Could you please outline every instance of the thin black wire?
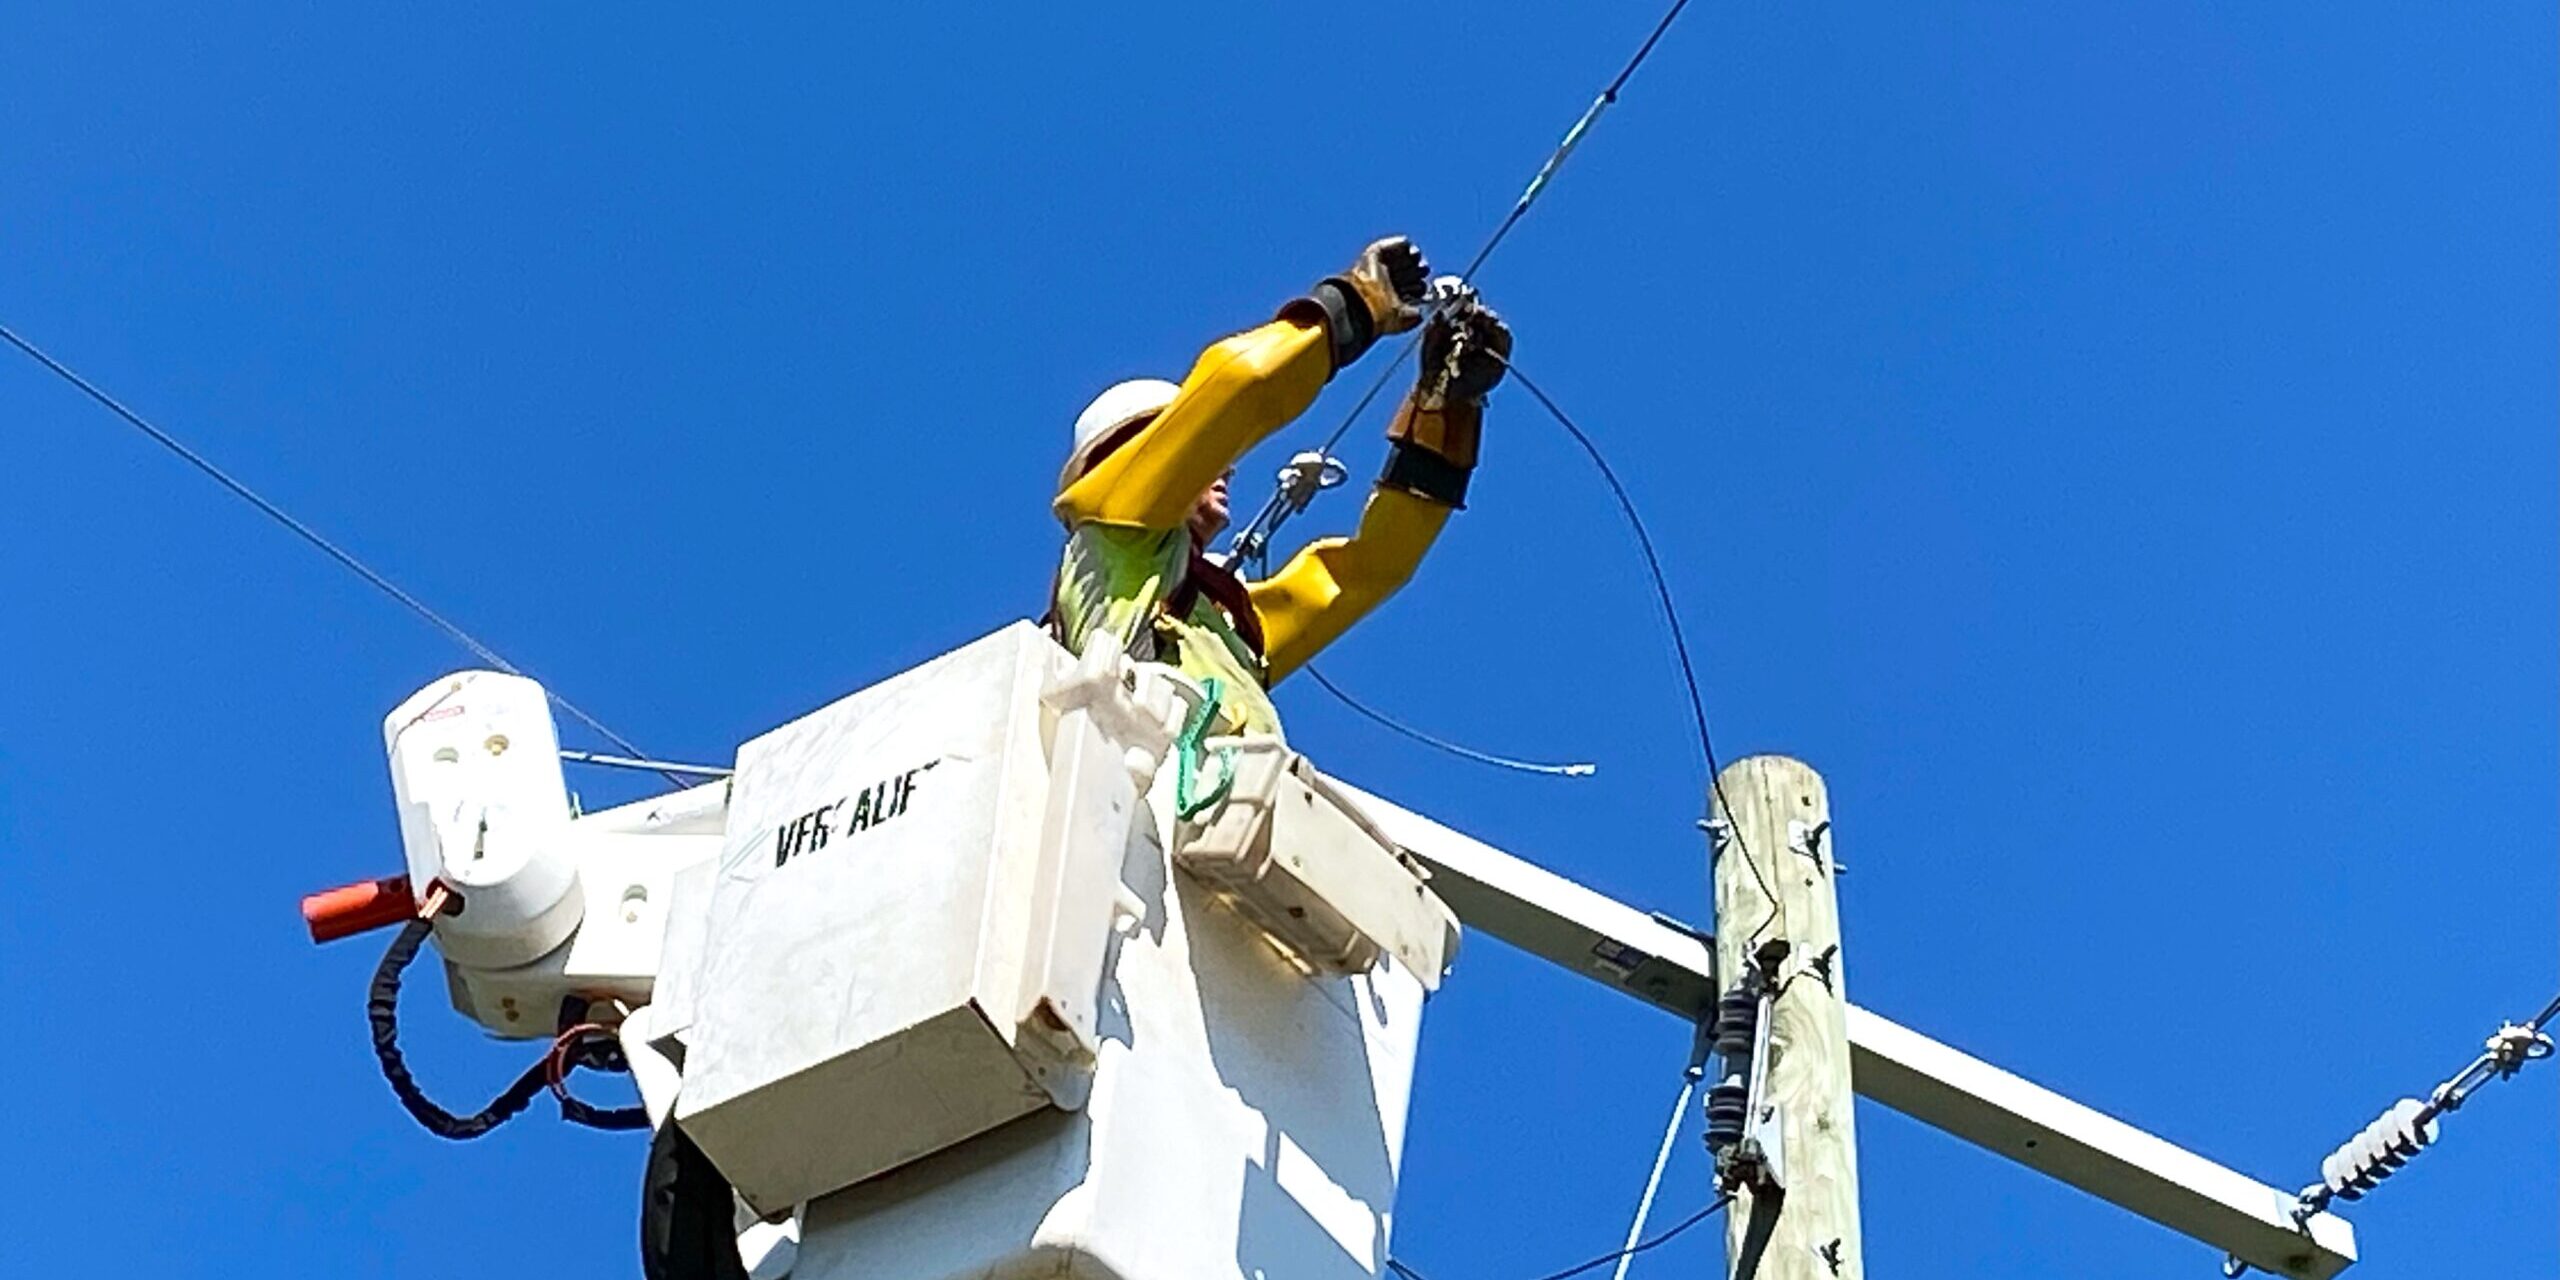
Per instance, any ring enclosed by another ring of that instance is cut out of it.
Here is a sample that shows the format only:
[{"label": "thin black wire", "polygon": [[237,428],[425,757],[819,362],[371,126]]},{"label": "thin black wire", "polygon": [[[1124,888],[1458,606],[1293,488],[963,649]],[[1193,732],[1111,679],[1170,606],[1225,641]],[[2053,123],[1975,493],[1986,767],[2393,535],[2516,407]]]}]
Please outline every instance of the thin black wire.
[{"label": "thin black wire", "polygon": [[1395,373],[1412,354],[1418,342],[1419,329],[1407,336],[1392,358],[1325,440],[1319,451],[1329,454],[1389,383]]},{"label": "thin black wire", "polygon": [[[432,625],[481,660],[509,675],[525,676],[520,668],[406,591],[131,408],[2,323],[0,337],[167,450],[263,514]],[[648,753],[560,695],[545,688],[551,702],[631,756],[644,756]],[[669,774],[676,785],[692,785]]]},{"label": "thin black wire", "polygon": [[[1551,151],[1509,211],[1464,267],[1459,278],[1472,281],[1493,253],[1522,220],[1606,108],[1613,104],[1686,6],[1689,0],[1673,0],[1638,48]],[[1403,723],[1364,704],[1311,668],[1308,673],[1329,693],[1357,713],[1403,736],[1466,759],[1527,772],[1574,777],[1573,770],[1514,760],[1469,748]],[[1324,441],[1320,451],[1328,455],[1378,397],[1418,346],[1419,332],[1407,338]],[[1267,554],[1267,542],[1290,513],[1277,495],[1232,542],[1230,548],[1256,557]]]},{"label": "thin black wire", "polygon": [[1409,725],[1366,705],[1333,682],[1311,664],[1300,669],[1312,680],[1353,711],[1389,730],[1445,752],[1477,762],[1518,771],[1553,776],[1587,776],[1596,772],[1596,766],[1589,763],[1546,763],[1516,759],[1468,747]]},{"label": "thin black wire", "polygon": [[[1600,113],[1617,100],[1618,95],[1645,61],[1690,0],[1674,0],[1624,67],[1617,74],[1551,152],[1514,205],[1458,275],[1471,283],[1490,256],[1523,218]],[[1323,443],[1322,450],[1329,454],[1385,387],[1416,346],[1418,337],[1408,339]]]},{"label": "thin black wire", "polygon": [[1674,0],[1625,66],[1607,86],[1554,151],[1511,210],[1460,275],[1471,282],[1488,257],[1518,223],[1579,141],[1583,130],[1598,117],[1599,113],[1617,101],[1618,95],[1648,57],[1690,0]]},{"label": "thin black wire", "polygon": [[2556,1017],[2560,1017],[2560,995],[2555,995],[2554,999],[2529,1023],[2529,1028],[2537,1032]]},{"label": "thin black wire", "polygon": [[1745,842],[1739,826],[1729,822],[1734,811],[1722,788],[1720,767],[1693,660],[1662,563],[1649,532],[1626,487],[1591,438],[1565,411],[1509,358],[1497,355],[1509,369],[1511,379],[1529,393],[1585,452],[1607,485],[1635,536],[1672,642],[1715,802],[1727,815],[1728,827],[1747,867],[1772,908],[1750,940],[1755,945],[1771,924],[1781,918],[1784,908]]},{"label": "thin black wire", "polygon": [[[1625,1249],[1617,1250],[1576,1265],[1538,1277],[1533,1280],[1567,1280],[1615,1262],[1622,1258],[1642,1254],[1673,1239],[1717,1213],[1732,1201],[1732,1193],[1722,1193],[1693,1215],[1658,1235]],[[1428,1280],[1421,1273],[1397,1259],[1389,1257],[1386,1265],[1407,1280]]]}]

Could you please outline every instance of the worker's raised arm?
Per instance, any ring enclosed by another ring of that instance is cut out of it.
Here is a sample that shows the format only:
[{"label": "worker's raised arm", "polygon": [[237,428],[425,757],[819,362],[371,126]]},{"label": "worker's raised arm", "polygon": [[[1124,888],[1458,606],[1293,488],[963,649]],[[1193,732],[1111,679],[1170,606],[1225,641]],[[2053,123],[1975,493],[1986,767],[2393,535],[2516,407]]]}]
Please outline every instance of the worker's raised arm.
[{"label": "worker's raised arm", "polygon": [[1502,376],[1510,347],[1510,333],[1490,310],[1471,306],[1455,321],[1436,316],[1423,338],[1421,383],[1389,426],[1390,456],[1353,537],[1321,539],[1300,550],[1278,573],[1247,588],[1263,628],[1269,684],[1278,684],[1407,582],[1455,509],[1460,509],[1479,453],[1483,397]]},{"label": "worker's raised arm", "polygon": [[1401,332],[1416,325],[1428,271],[1418,251],[1400,237],[1372,243],[1344,275],[1327,278],[1265,325],[1221,340],[1203,353],[1169,403],[1122,441],[1094,441],[1101,460],[1064,479],[1053,509],[1069,525],[1096,523],[1166,531],[1183,526],[1201,494],[1255,444],[1301,414],[1336,370],[1352,362],[1382,334]]},{"label": "worker's raised arm", "polygon": [[1406,583],[1455,508],[1382,483],[1372,492],[1354,536],[1319,539],[1305,546],[1272,577],[1249,584],[1248,592],[1263,625],[1268,681],[1276,685]]}]

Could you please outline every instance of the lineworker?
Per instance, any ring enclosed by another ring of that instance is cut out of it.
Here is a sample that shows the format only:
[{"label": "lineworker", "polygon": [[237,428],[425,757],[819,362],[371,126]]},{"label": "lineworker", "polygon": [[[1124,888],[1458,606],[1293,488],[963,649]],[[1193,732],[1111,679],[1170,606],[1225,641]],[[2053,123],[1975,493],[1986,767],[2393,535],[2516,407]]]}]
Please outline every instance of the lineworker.
[{"label": "lineworker", "polygon": [[1352,537],[1315,540],[1268,579],[1247,583],[1205,554],[1206,545],[1229,523],[1229,482],[1238,457],[1305,411],[1326,382],[1384,337],[1422,325],[1428,266],[1410,241],[1398,236],[1370,244],[1344,274],[1326,278],[1264,325],[1223,339],[1204,351],[1182,384],[1141,378],[1105,389],[1078,417],[1053,510],[1069,531],[1049,617],[1055,635],[1076,653],[1097,633],[1115,637],[1137,659],[1168,662],[1196,679],[1220,681],[1220,732],[1280,733],[1268,692],[1405,583],[1454,511],[1462,508],[1479,449],[1483,397],[1503,376],[1512,336],[1497,315],[1473,303],[1435,311],[1422,337],[1417,384],[1389,422],[1389,457]]}]

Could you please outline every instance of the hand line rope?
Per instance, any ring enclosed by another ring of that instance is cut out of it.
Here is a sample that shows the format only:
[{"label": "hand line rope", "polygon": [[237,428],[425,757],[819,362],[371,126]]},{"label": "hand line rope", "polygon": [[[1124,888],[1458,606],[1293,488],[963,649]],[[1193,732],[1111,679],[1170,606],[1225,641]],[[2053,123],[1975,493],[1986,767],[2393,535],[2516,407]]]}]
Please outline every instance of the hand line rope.
[{"label": "hand line rope", "polygon": [[[507,674],[522,677],[526,674],[496,651],[354,556],[131,408],[6,325],[0,324],[1,338],[174,455],[455,641],[478,659]],[[630,756],[646,756],[646,752],[561,695],[546,688],[546,693],[554,704]],[[669,772],[668,780],[681,787],[694,784]]]}]

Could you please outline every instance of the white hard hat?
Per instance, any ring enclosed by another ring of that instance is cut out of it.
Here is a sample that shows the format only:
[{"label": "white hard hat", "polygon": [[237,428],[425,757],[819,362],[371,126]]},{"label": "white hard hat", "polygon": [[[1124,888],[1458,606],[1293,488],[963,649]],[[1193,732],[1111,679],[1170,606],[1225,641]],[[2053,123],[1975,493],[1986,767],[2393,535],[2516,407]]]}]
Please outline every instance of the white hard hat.
[{"label": "white hard hat", "polygon": [[1160,379],[1144,378],[1120,382],[1103,391],[1082,411],[1074,424],[1071,451],[1061,474],[1061,490],[1074,481],[1093,463],[1092,453],[1118,430],[1163,411],[1179,393],[1177,384]]}]

